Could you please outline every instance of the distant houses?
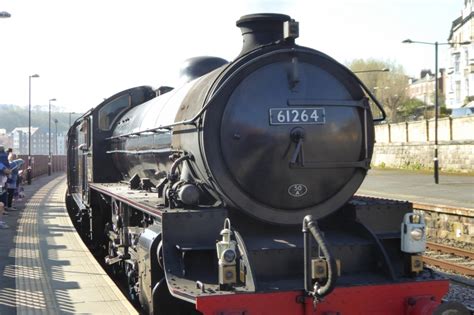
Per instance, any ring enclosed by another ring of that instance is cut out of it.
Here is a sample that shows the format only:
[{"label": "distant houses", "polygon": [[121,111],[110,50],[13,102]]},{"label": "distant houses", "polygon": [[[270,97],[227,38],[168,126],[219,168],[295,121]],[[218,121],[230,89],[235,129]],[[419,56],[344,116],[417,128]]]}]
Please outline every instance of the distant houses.
[{"label": "distant houses", "polygon": [[471,107],[474,106],[474,14],[474,0],[465,0],[461,15],[453,21],[448,40],[450,44],[448,58],[449,58],[447,71],[446,86],[446,104],[447,108]]},{"label": "distant houses", "polygon": [[422,70],[419,78],[411,78],[409,81],[409,97],[417,99],[425,103],[427,107],[434,107],[435,76],[438,80],[439,88],[439,97],[444,101],[439,103],[449,109],[455,109],[465,107],[474,107],[474,0],[464,0],[464,7],[461,11],[461,15],[452,22],[452,26],[448,37],[449,49],[446,69],[441,69],[436,75],[429,70]]},{"label": "distant houses", "polygon": [[12,147],[12,143],[10,138],[7,133],[7,130],[3,128],[0,128],[0,144],[4,145],[6,149],[7,148]]},{"label": "distant houses", "polygon": [[[29,132],[28,127],[17,127],[8,134],[9,142],[14,151],[18,154],[22,154],[27,155],[29,151],[29,146],[28,142],[29,138]],[[35,127],[31,127],[31,155],[48,155],[50,147],[49,142],[49,133],[44,131],[40,128]],[[64,134],[57,134],[54,132],[51,133],[51,154],[56,155],[66,155],[66,139]]]},{"label": "distant houses", "polygon": [[[435,80],[436,76],[432,71],[428,69],[429,70],[421,70],[419,78],[410,78],[409,83],[408,94],[410,98],[415,98],[423,102],[428,106],[433,106],[435,102]],[[445,79],[446,81],[445,69],[440,69],[438,76],[438,95],[442,95],[445,94]]]}]

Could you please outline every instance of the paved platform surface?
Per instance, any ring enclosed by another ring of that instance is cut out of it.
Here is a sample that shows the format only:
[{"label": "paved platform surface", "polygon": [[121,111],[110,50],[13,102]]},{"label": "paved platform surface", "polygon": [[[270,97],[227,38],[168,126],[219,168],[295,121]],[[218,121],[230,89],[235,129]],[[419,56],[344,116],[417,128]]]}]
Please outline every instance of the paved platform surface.
[{"label": "paved platform surface", "polygon": [[137,312],[96,261],[75,231],[64,206],[65,174],[36,179],[31,186],[25,186],[26,200],[15,205],[20,209],[3,218],[10,225],[10,229],[0,231],[0,314],[138,314]]},{"label": "paved platform surface", "polygon": [[466,208],[474,210],[474,176],[462,175],[440,174],[439,179],[439,184],[435,184],[433,174],[404,170],[370,169],[368,175],[364,182],[356,194],[393,199],[406,200],[413,202],[441,205]]}]

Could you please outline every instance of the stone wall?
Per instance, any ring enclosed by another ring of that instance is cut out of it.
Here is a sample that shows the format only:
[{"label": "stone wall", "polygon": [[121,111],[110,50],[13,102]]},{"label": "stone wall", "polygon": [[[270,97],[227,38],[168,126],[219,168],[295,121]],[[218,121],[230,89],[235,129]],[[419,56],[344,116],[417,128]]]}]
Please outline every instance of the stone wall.
[{"label": "stone wall", "polygon": [[[409,168],[422,169],[433,168],[435,128],[435,123],[433,119],[428,120],[398,123],[396,124],[383,124],[375,126],[376,136],[376,141],[372,163],[375,166],[382,166],[398,168]],[[454,118],[443,118],[438,120],[438,159],[441,170],[468,172],[474,172],[474,116]]]},{"label": "stone wall", "polygon": [[426,225],[426,231],[428,236],[435,239],[439,239],[450,240],[467,243],[474,244],[474,217],[455,214],[451,214],[428,211],[417,211],[424,214]]}]

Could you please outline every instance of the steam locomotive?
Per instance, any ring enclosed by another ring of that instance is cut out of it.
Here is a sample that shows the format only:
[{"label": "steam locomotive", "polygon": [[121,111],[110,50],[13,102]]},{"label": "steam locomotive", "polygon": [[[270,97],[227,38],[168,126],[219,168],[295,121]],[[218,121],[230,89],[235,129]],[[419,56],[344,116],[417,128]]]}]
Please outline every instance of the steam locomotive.
[{"label": "steam locomotive", "polygon": [[[236,23],[243,35],[243,51],[231,62],[215,57],[198,57],[187,60],[181,71],[183,84],[175,88],[163,86],[155,90],[147,86],[132,88],[110,97],[75,121],[68,133],[68,186],[66,204],[76,227],[91,248],[102,256],[112,272],[123,275],[131,299],[149,314],[257,315],[364,314],[442,314],[443,310],[456,307],[440,303],[449,283],[424,267],[420,255],[425,246],[424,222],[408,202],[353,197],[369,170],[374,142],[374,121],[385,118],[383,109],[364,85],[350,70],[321,52],[294,44],[299,28],[298,22],[283,14],[253,14],[241,17]],[[376,110],[382,117],[374,118]]]}]

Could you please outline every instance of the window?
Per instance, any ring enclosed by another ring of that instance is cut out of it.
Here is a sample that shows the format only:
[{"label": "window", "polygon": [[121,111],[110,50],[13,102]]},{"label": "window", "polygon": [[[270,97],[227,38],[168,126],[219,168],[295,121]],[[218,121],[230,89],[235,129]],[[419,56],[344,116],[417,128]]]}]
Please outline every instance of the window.
[{"label": "window", "polygon": [[80,133],[81,137],[83,134],[83,141],[82,143],[86,144],[86,148],[90,148],[91,144],[90,124],[90,120],[88,118],[84,120],[84,121],[80,127]]},{"label": "window", "polygon": [[469,79],[466,79],[466,96],[469,96]]},{"label": "window", "polygon": [[460,103],[461,101],[461,81],[456,81],[455,84],[455,98],[457,103]]},{"label": "window", "polygon": [[128,95],[123,95],[113,100],[107,104],[102,107],[99,112],[99,128],[102,130],[110,130],[115,120],[123,110],[129,107],[130,103],[130,95],[126,94]]},{"label": "window", "polygon": [[454,67],[455,73],[459,73],[460,71],[460,54],[455,54],[454,57]]}]

